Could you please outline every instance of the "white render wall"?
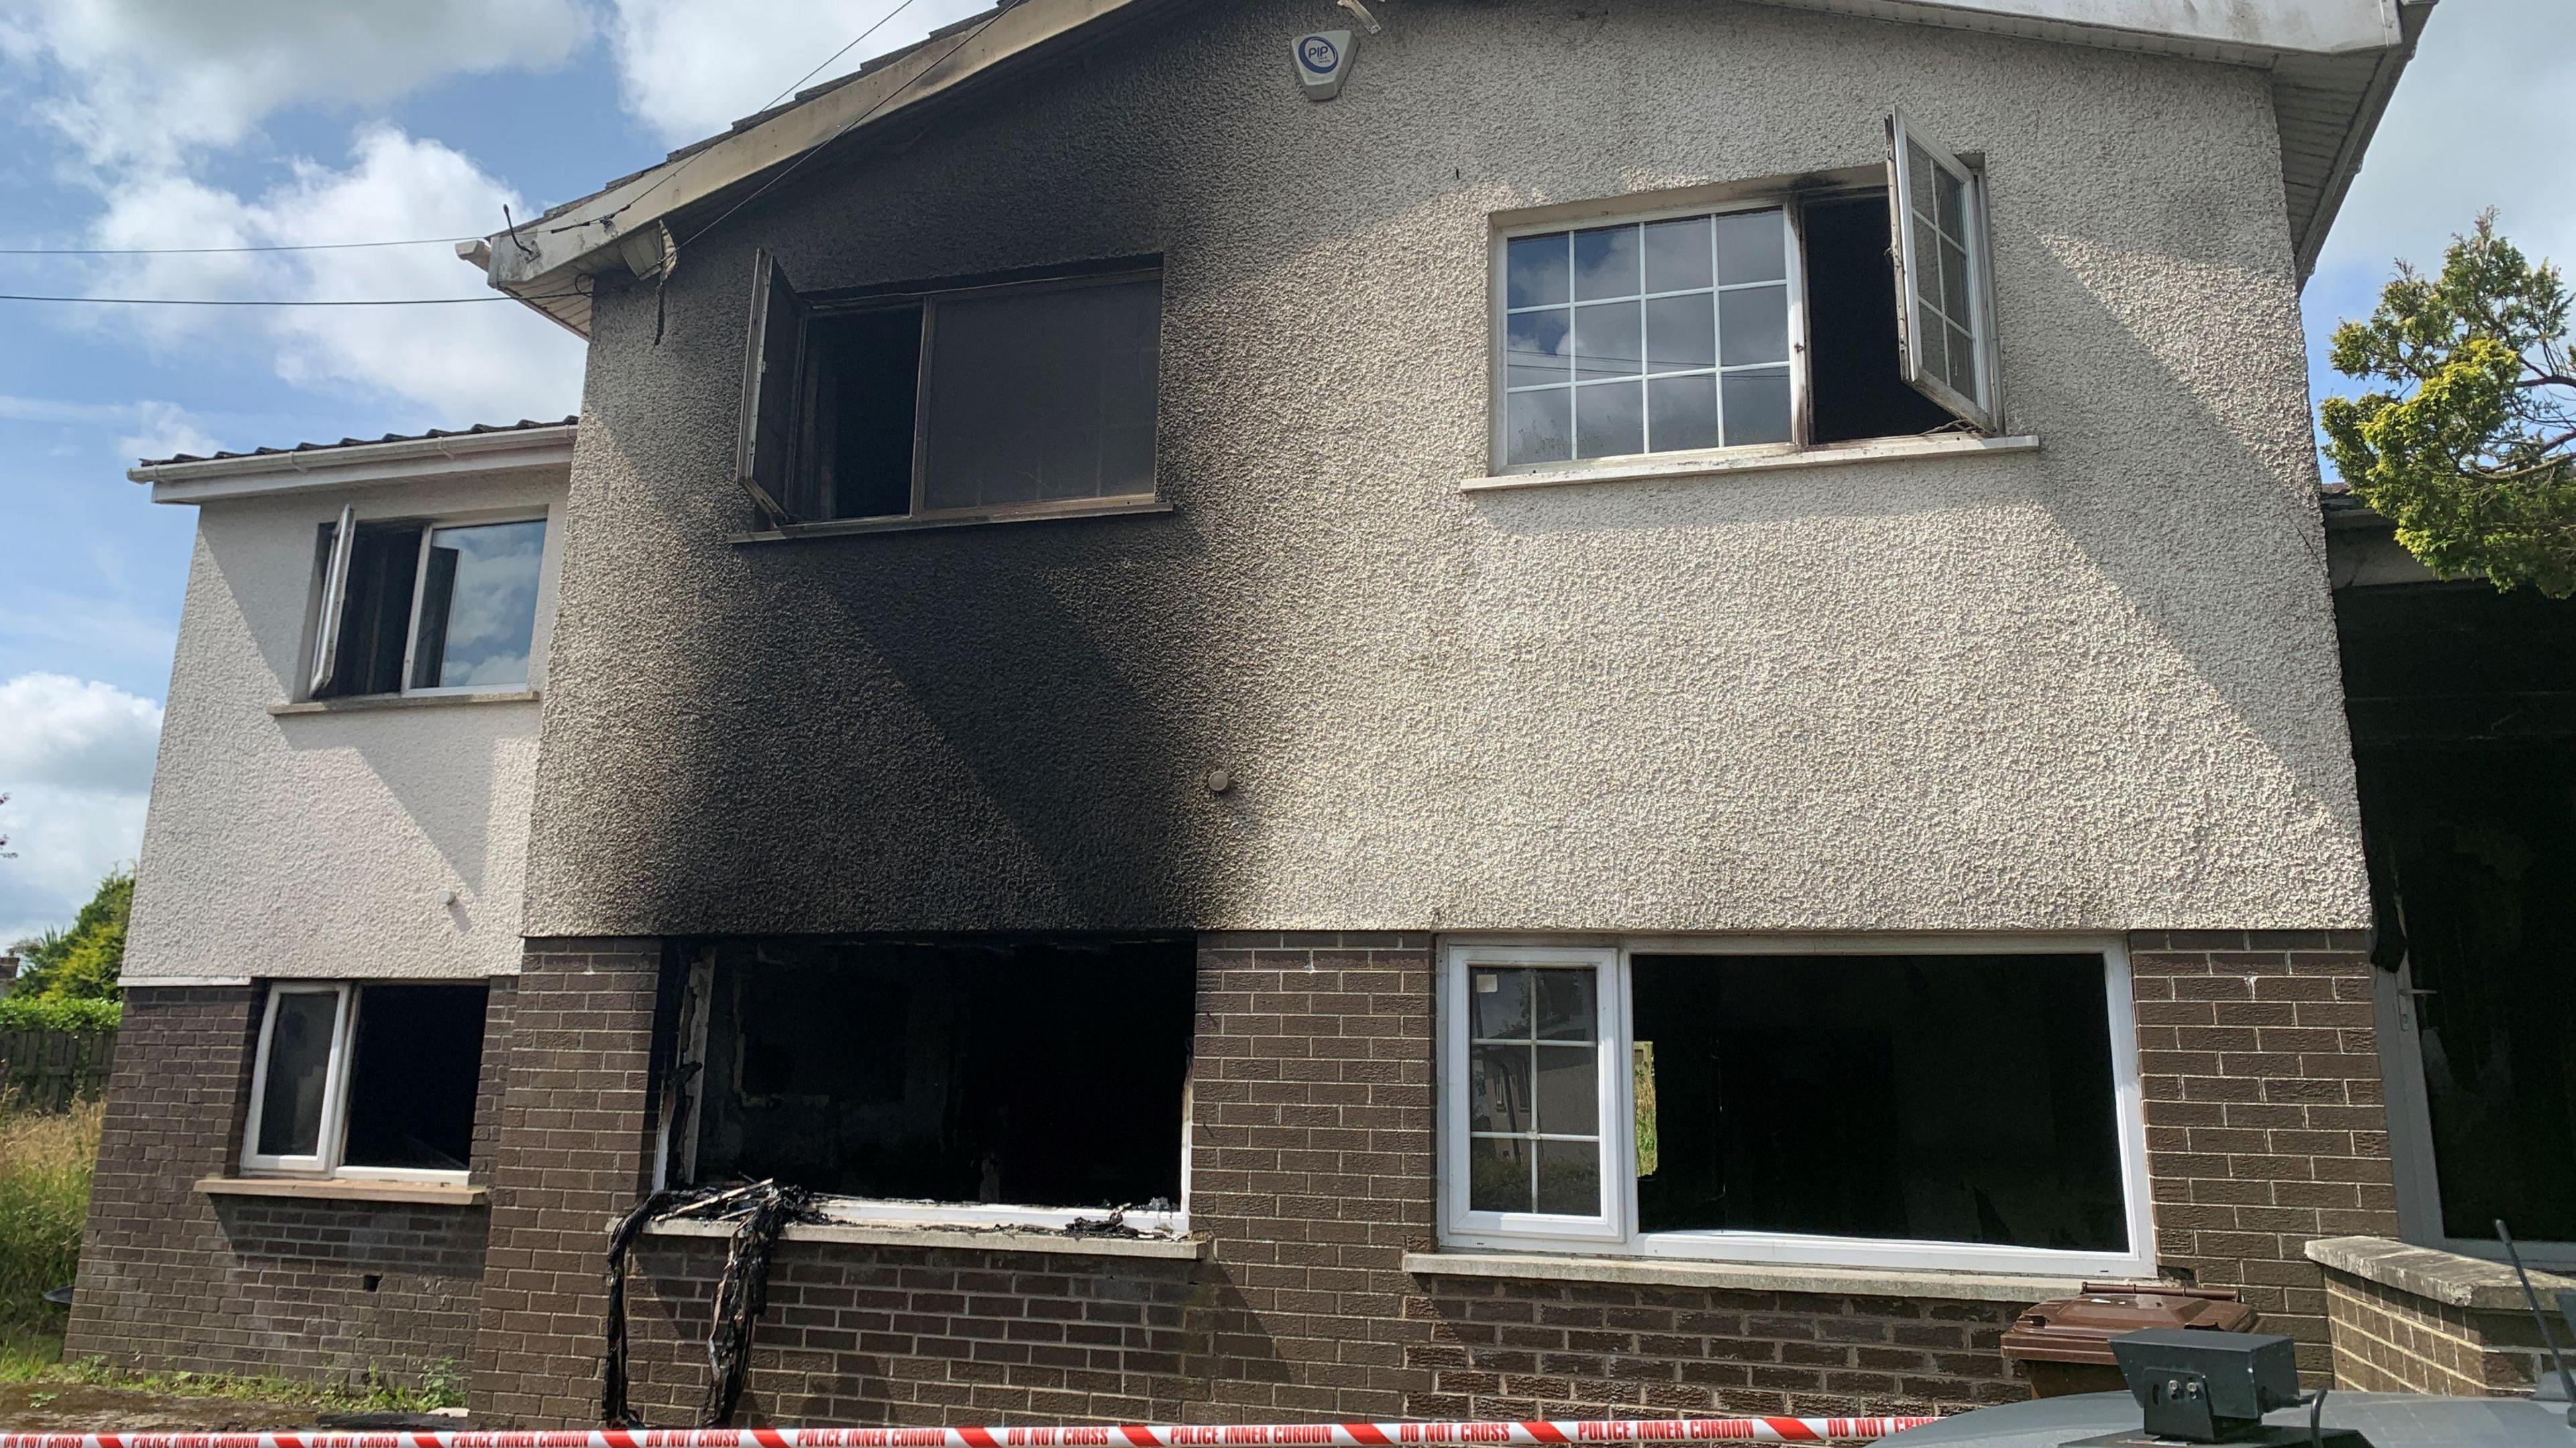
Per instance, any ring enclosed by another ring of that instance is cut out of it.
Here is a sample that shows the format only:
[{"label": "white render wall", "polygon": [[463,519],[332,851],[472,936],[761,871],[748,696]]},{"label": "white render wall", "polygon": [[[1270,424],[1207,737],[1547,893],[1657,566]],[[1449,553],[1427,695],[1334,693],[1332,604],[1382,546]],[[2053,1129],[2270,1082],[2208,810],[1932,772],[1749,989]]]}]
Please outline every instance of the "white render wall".
[{"label": "white render wall", "polygon": [[553,610],[565,472],[557,468],[224,500],[202,505],[145,837],[124,977],[128,984],[286,977],[474,977],[515,972],[540,706],[534,702],[437,704],[277,716],[268,707],[294,698],[308,670],[317,529],[353,501],[362,520],[547,510],[550,524],[541,576],[530,686],[541,689]]}]

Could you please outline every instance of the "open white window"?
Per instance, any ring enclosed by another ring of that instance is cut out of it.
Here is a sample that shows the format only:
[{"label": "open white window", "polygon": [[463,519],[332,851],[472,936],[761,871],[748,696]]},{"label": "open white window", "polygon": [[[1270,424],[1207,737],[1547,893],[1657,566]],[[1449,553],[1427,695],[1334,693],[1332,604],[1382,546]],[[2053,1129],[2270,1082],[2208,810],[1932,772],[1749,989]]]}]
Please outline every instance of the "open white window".
[{"label": "open white window", "polygon": [[309,696],[315,698],[517,690],[527,686],[535,640],[546,522],[542,516],[438,520],[359,520],[353,507],[344,507],[337,522],[322,528],[317,557],[319,592]]},{"label": "open white window", "polygon": [[1970,1271],[2138,1274],[2154,1268],[2126,964],[2116,943],[1798,940],[1640,941],[1582,948],[1460,943],[1445,950],[1441,994],[1442,1240],[1455,1247]]},{"label": "open white window", "polygon": [[1161,282],[1154,270],[1059,276],[1000,284],[837,297],[800,294],[766,252],[756,255],[737,461],[740,482],[769,526],[849,520],[929,521],[1093,513],[1153,502]]},{"label": "open white window", "polygon": [[1981,176],[1889,115],[1893,162],[1718,203],[1654,208],[1578,223],[1539,221],[1498,227],[1493,248],[1493,466],[1500,472],[1557,471],[1691,453],[1776,452],[1999,425]]},{"label": "open white window", "polygon": [[1982,178],[1946,150],[1926,138],[1899,111],[1888,116],[1891,253],[1897,260],[1897,305],[1901,367],[1908,382],[1959,417],[1985,430],[1993,428],[1993,346],[1988,295],[1990,269]]},{"label": "open white window", "polygon": [[481,982],[456,984],[281,982],[271,985],[258,1035],[241,1161],[246,1172],[464,1182],[469,1168],[488,988]]}]

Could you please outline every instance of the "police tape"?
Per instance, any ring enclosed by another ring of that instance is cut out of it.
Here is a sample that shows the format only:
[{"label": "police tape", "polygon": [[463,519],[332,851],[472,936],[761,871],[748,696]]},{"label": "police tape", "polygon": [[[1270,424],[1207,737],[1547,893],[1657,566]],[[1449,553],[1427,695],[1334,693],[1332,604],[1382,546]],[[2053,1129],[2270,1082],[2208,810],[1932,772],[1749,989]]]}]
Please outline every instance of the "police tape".
[{"label": "police tape", "polygon": [[1603,1445],[1726,1442],[1787,1443],[1866,1443],[1935,1421],[1929,1417],[1720,1417],[1668,1420],[1552,1421],[1278,1425],[676,1429],[481,1431],[152,1432],[99,1433],[0,1432],[0,1448],[1411,1448],[1438,1445]]}]

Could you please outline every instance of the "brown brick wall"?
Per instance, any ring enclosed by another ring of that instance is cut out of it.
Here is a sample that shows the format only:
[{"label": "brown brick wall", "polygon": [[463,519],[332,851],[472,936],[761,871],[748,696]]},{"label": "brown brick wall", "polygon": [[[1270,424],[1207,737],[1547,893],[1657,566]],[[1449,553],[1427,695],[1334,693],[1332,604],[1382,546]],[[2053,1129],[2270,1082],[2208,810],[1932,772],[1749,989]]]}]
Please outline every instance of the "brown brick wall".
[{"label": "brown brick wall", "polygon": [[[195,1190],[197,1179],[233,1173],[246,1103],[259,992],[252,987],[138,987],[127,990],[119,1061],[110,1089],[66,1355],[155,1370],[261,1373],[346,1381],[377,1372],[400,1382],[461,1374],[472,1343],[485,1225],[482,1209],[213,1196]],[[495,981],[482,1086],[488,1092],[498,1079],[496,1043],[508,1037],[508,982]]]},{"label": "brown brick wall", "polygon": [[2332,1371],[2325,1282],[2302,1248],[2313,1238],[2398,1233],[2365,938],[2357,932],[2172,932],[2135,934],[2131,947],[2159,1261],[2190,1270],[2201,1285],[2233,1286],[2262,1313],[2262,1329],[2296,1336],[2303,1373],[2320,1382]]},{"label": "brown brick wall", "polygon": [[502,1422],[588,1425],[597,1422],[606,1227],[637,1200],[647,1172],[648,1083],[662,948],[657,940],[530,940],[515,997],[490,1171],[491,1219],[481,1313],[473,1344],[470,1405],[479,1417]]},{"label": "brown brick wall", "polygon": [[2530,1395],[2541,1367],[2543,1349],[2538,1326],[2525,1309],[2483,1310],[2441,1303],[2328,1267],[2325,1274],[2333,1340],[2334,1385],[2347,1390],[2486,1396]]}]

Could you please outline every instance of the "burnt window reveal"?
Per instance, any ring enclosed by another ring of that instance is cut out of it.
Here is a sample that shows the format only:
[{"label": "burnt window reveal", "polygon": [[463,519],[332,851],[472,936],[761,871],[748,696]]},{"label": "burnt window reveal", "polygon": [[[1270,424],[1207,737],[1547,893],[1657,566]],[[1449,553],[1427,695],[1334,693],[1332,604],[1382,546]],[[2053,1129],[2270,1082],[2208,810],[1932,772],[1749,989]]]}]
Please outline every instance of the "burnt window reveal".
[{"label": "burnt window reveal", "polygon": [[772,525],[865,519],[956,518],[1080,512],[1153,498],[1161,286],[1159,275],[1130,272],[845,299],[801,295],[766,252],[757,256],[738,452],[739,481]]},{"label": "burnt window reveal", "polygon": [[1181,1147],[1195,983],[1194,946],[1186,939],[731,942],[712,949],[693,976],[704,1023],[684,1022],[684,1051],[703,1065],[693,1078],[698,1123],[679,1170],[701,1182],[772,1177],[824,1193],[882,1200],[1095,1212],[1121,1206],[1171,1212],[1181,1197]]},{"label": "burnt window reveal", "polygon": [[1511,470],[1719,448],[1820,444],[1919,434],[1960,425],[1991,432],[1996,421],[1982,176],[1890,115],[1887,183],[1581,227],[1514,229],[1501,239],[1496,327],[1502,372],[1494,422],[1496,465]]},{"label": "burnt window reveal", "polygon": [[487,986],[477,983],[279,982],[271,986],[258,1037],[242,1159],[246,1169],[326,1175],[462,1181],[469,1166],[483,1043]]},{"label": "burnt window reveal", "polygon": [[1444,1231],[1461,1246],[1563,1245],[1595,1251],[1876,1265],[1943,1263],[2000,1270],[2125,1271],[2145,1266],[2141,1189],[2122,1141],[2139,1128],[2120,1091],[2137,1069],[2125,1025],[2125,973],[2108,954],[2084,951],[1861,953],[1473,945],[1450,949],[1444,979]]}]

